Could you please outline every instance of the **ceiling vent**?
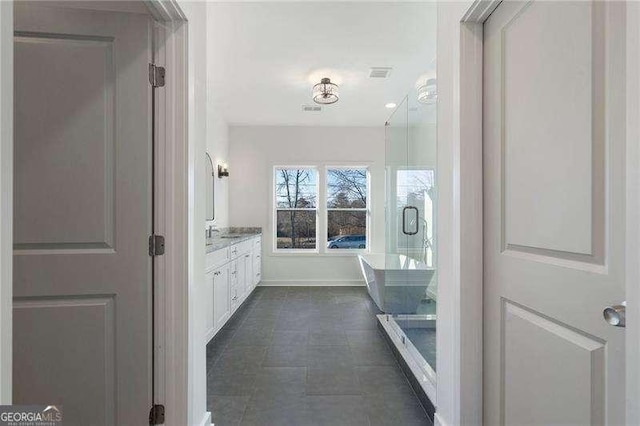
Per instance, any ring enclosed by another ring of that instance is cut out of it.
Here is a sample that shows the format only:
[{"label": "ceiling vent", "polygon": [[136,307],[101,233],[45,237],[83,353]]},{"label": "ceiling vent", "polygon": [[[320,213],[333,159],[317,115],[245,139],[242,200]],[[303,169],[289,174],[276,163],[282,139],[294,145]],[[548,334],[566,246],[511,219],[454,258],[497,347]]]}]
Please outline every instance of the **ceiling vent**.
[{"label": "ceiling vent", "polygon": [[370,67],[370,72],[369,77],[371,78],[375,78],[384,79],[388,77],[392,69],[393,68],[387,67],[372,67],[371,69]]},{"label": "ceiling vent", "polygon": [[321,112],[322,110],[322,106],[318,105],[302,105],[302,111],[305,112]]}]

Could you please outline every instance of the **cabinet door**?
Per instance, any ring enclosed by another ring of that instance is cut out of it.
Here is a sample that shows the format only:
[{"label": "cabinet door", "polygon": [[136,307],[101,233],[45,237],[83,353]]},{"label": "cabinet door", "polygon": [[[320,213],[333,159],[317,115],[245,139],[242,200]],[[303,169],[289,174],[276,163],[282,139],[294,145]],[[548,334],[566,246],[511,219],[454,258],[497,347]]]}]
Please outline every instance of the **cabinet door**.
[{"label": "cabinet door", "polygon": [[247,259],[243,253],[238,259],[237,264],[237,281],[238,301],[241,302],[246,294],[247,287],[246,286],[246,267]]},{"label": "cabinet door", "polygon": [[252,252],[250,251],[243,255],[244,261],[244,281],[243,279],[245,297],[249,295],[253,288],[253,281],[252,272],[253,268],[252,261]]},{"label": "cabinet door", "polygon": [[258,244],[253,251],[253,258],[252,265],[253,263],[252,272],[252,287],[257,286],[261,279],[261,252],[260,247]]},{"label": "cabinet door", "polygon": [[205,274],[205,281],[204,283],[205,287],[204,291],[205,317],[206,317],[205,324],[205,334],[207,341],[212,338],[215,331],[214,312],[214,271],[210,271]]},{"label": "cabinet door", "polygon": [[232,314],[238,306],[239,302],[240,294],[238,290],[238,277],[239,261],[235,260],[229,264],[230,270],[230,288],[229,299],[231,314]]},{"label": "cabinet door", "polygon": [[216,330],[220,329],[230,316],[230,298],[229,294],[230,288],[229,265],[226,265],[213,272],[213,310],[214,326]]}]

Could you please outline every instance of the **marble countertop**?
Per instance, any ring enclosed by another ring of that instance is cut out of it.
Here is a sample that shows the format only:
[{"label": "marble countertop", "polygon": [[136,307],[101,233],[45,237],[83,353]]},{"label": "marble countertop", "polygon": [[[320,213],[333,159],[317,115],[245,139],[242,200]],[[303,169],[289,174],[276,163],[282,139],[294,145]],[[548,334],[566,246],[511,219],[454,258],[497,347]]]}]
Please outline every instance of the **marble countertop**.
[{"label": "marble countertop", "polygon": [[262,228],[224,228],[213,232],[213,238],[206,238],[206,253],[210,253],[256,237],[262,235]]}]

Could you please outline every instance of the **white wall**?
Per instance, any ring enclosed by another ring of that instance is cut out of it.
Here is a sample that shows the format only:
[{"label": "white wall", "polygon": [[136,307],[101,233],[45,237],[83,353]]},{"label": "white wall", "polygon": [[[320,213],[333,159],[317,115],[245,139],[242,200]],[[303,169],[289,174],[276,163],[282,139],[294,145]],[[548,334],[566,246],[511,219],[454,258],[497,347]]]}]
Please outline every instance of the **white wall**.
[{"label": "white wall", "polygon": [[12,280],[12,241],[13,147],[13,4],[9,2],[0,2],[0,243],[0,299],[0,404],[11,404],[12,396]]},{"label": "white wall", "polygon": [[[385,137],[382,122],[380,128],[332,127],[239,126],[231,126],[229,132],[230,157],[229,161],[230,173],[230,226],[258,226],[263,228],[263,285],[362,285],[363,281],[354,255],[318,254],[273,254],[273,166],[278,165],[315,165],[319,166],[346,164],[369,165],[371,177],[371,251],[384,253],[384,189]],[[325,228],[319,222],[320,230]]]},{"label": "white wall", "polygon": [[[215,175],[214,183],[215,227],[222,228],[229,226],[229,179],[225,178],[217,178],[217,169],[219,164],[225,163],[229,163],[229,128],[224,118],[218,109],[211,100],[214,94],[211,88],[211,78],[207,81],[208,89],[207,95],[208,97],[207,114],[207,132],[206,149],[212,159]],[[208,75],[215,71],[209,68]],[[214,55],[209,52],[208,58]],[[211,5],[208,5],[208,10],[212,9]]]},{"label": "white wall", "polygon": [[[207,123],[206,150],[211,157],[216,175],[218,164],[229,162],[229,128],[220,108],[217,104],[218,98],[214,89],[213,77],[216,72],[216,64],[214,58],[215,53],[212,49],[214,45],[213,38],[215,34],[213,25],[207,25],[206,35],[208,50],[206,61],[207,67],[207,80],[206,84],[207,90]],[[215,226],[221,228],[229,226],[229,200],[228,179],[220,179],[216,177],[214,182]],[[213,22],[213,15],[216,11],[215,3],[207,1],[207,22]]]}]

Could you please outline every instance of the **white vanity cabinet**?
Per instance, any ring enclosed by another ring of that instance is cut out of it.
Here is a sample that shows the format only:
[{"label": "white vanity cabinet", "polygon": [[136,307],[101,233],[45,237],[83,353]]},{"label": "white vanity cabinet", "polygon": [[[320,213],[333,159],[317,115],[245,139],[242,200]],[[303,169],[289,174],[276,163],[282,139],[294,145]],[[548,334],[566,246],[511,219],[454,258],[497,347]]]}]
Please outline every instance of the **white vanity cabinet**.
[{"label": "white vanity cabinet", "polygon": [[206,316],[213,318],[213,323],[214,327],[212,332],[211,337],[223,326],[230,317],[231,313],[229,287],[229,265],[227,264],[212,272],[213,278],[213,291],[212,314]]},{"label": "white vanity cabinet", "polygon": [[261,265],[261,236],[255,237],[206,254],[205,294],[206,324],[206,333],[205,337],[207,342],[212,339],[255,288],[260,281]]}]

